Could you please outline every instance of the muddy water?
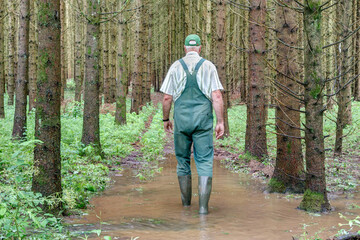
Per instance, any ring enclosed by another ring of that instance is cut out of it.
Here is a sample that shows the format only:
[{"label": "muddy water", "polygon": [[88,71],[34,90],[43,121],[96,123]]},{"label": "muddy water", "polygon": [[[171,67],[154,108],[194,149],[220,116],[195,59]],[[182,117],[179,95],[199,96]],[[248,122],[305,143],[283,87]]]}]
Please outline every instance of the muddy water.
[{"label": "muddy water", "polygon": [[[206,216],[198,216],[197,175],[193,176],[193,205],[188,208],[182,208],[176,173],[176,159],[171,155],[166,162],[162,173],[150,182],[142,183],[135,178],[131,170],[125,170],[121,176],[114,176],[115,184],[100,196],[92,199],[91,204],[95,206],[81,219],[67,221],[73,224],[74,231],[83,231],[102,228],[102,236],[110,236],[114,239],[129,239],[134,238],[150,240],[169,239],[207,239],[272,239],[277,240],[290,239],[294,236],[298,237],[306,231],[309,237],[322,230],[318,235],[324,239],[335,234],[339,230],[338,223],[344,221],[339,218],[338,212],[346,213],[351,219],[360,214],[360,209],[355,210],[348,207],[353,203],[360,204],[360,196],[356,195],[350,199],[340,198],[331,200],[331,205],[337,209],[333,212],[322,216],[310,215],[296,209],[302,199],[293,198],[287,199],[283,195],[263,193],[263,185],[246,175],[233,174],[221,167],[219,161],[214,162],[214,171],[213,190],[210,202],[210,214]],[[306,230],[302,230],[305,223],[307,225]],[[92,239],[102,239],[92,235]]]}]

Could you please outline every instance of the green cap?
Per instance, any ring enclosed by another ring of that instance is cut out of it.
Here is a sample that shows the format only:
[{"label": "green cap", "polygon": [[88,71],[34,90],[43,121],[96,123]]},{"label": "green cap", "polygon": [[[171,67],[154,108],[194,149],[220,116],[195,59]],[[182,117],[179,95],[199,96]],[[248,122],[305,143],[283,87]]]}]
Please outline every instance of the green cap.
[{"label": "green cap", "polygon": [[195,34],[191,34],[187,36],[185,40],[185,46],[199,46],[201,45],[201,41],[199,36]]}]

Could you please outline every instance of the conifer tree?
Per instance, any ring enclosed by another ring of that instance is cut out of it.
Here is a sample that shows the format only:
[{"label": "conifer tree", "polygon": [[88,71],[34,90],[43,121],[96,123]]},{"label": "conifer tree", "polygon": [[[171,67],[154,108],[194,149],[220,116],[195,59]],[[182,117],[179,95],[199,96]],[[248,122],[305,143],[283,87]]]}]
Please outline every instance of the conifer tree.
[{"label": "conifer tree", "polygon": [[[61,93],[60,56],[61,52],[60,41],[61,29],[60,14],[60,0],[38,0],[39,7],[38,11],[39,45],[38,73],[37,84],[36,112],[35,129],[35,138],[42,142],[36,144],[34,151],[34,171],[32,185],[32,191],[41,193],[45,197],[53,196],[61,198],[62,194],[61,179],[61,161],[60,148],[61,132],[60,109]],[[50,206],[43,205],[44,210],[56,213],[60,212],[61,204]]]},{"label": "conifer tree", "polygon": [[18,139],[24,139],[25,135],[27,119],[27,86],[29,78],[28,77],[28,68],[29,64],[28,60],[29,52],[29,20],[30,0],[20,0],[20,4],[19,29],[18,34],[19,32],[18,40],[19,44],[18,51],[17,77],[16,82],[16,99],[14,120],[13,129],[13,138]]}]

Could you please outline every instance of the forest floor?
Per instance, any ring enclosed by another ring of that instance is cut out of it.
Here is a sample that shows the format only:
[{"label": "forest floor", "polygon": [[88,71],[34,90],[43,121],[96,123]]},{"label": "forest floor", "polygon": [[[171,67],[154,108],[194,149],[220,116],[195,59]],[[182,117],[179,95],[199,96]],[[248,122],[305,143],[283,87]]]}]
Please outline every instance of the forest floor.
[{"label": "forest floor", "polygon": [[[230,109],[229,119],[231,131],[231,136],[223,140],[215,141],[215,157],[216,161],[221,161],[223,166],[231,171],[242,175],[246,174],[259,181],[262,186],[258,189],[260,196],[263,192],[267,197],[267,183],[271,176],[274,169],[276,149],[275,134],[268,134],[269,157],[264,159],[257,159],[244,152],[243,145],[245,137],[246,115],[246,106],[239,104]],[[337,204],[345,198],[352,199],[352,195],[359,189],[357,187],[360,182],[360,151],[357,141],[357,121],[354,128],[348,129],[351,133],[345,143],[346,149],[345,153],[341,158],[335,157],[329,152],[327,156],[326,166],[327,168],[327,181],[330,201],[338,199]],[[148,134],[151,130],[154,124],[158,126],[156,130],[163,133],[162,124],[161,120],[153,123],[155,111],[161,119],[161,111],[154,109],[147,119],[145,126],[135,142],[132,143],[133,150],[127,155],[120,158],[115,157],[113,162],[117,162],[123,168],[129,168],[138,173],[136,176],[145,182],[152,182],[152,178],[158,176],[162,169],[159,166],[166,164],[167,158],[161,156],[174,154],[173,138],[172,134],[162,135],[165,139],[160,147],[159,155],[151,161],[144,161],[144,154],[141,150],[144,146],[143,136]],[[276,198],[285,200],[294,199],[301,199],[302,194],[278,194]],[[331,133],[334,129],[331,120],[325,123],[325,133]],[[156,106],[161,100],[161,94],[153,94],[153,105]],[[111,113],[108,109],[112,108],[104,104],[101,111]],[[346,207],[346,209],[359,208],[355,203]],[[356,117],[359,110],[356,104],[353,110]],[[302,237],[293,239],[312,239],[307,234]],[[271,121],[271,114],[275,114],[271,108],[269,121]],[[327,141],[327,145],[330,146],[332,141]],[[332,134],[330,134],[330,139],[332,140]],[[120,172],[115,172],[115,174],[121,174]],[[157,137],[160,134],[156,133]],[[95,200],[97,202],[102,200]]]},{"label": "forest floor", "polygon": [[[80,210],[89,207],[89,200],[92,196],[101,194],[112,183],[111,176],[121,175],[124,168],[130,168],[134,170],[136,177],[142,181],[148,181],[162,171],[161,161],[165,160],[164,155],[173,152],[173,142],[171,134],[166,135],[162,125],[161,94],[156,93],[152,95],[153,103],[144,107],[138,115],[127,113],[127,126],[119,126],[114,123],[115,104],[102,104],[101,109],[100,126],[101,144],[107,158],[96,156],[91,146],[85,147],[80,144],[81,137],[83,104],[67,99],[62,106],[62,144],[61,142],[63,196],[61,200],[64,204],[66,214],[81,214]],[[63,239],[69,239],[67,234],[62,233],[63,225],[60,218],[44,215],[41,211],[34,207],[45,201],[55,201],[50,199],[45,199],[31,192],[31,182],[33,171],[33,148],[36,141],[34,137],[34,122],[35,114],[31,111],[28,117],[27,142],[15,142],[11,140],[11,135],[14,107],[6,105],[6,118],[0,120],[0,226],[3,230],[0,234],[0,238],[23,238],[36,231],[38,239],[57,239],[66,235]],[[222,159],[223,166],[234,172],[245,173],[261,181],[265,192],[268,179],[272,175],[276,153],[276,138],[274,128],[271,124],[274,120],[274,109],[269,109],[269,126],[268,143],[269,157],[259,160],[244,152],[244,147],[246,123],[246,106],[235,102],[229,110],[229,121],[231,136],[222,140],[215,141],[215,159]],[[353,106],[353,124],[345,131],[347,136],[344,142],[344,154],[341,158],[333,156],[330,150],[327,154],[326,166],[328,188],[330,200],[345,194],[348,198],[357,190],[360,183],[360,120],[360,104],[356,102]],[[331,149],[335,136],[335,110],[327,112],[324,122],[324,134],[329,136],[326,140],[326,148]],[[284,195],[284,198],[294,197],[298,198],[302,196]],[[130,101],[126,102],[129,110]],[[17,225],[12,224],[16,218]]]},{"label": "forest floor", "polygon": [[[271,177],[274,170],[276,153],[276,138],[275,134],[268,134],[269,157],[260,160],[248,154],[244,151],[244,147],[246,119],[246,106],[233,100],[233,107],[229,111],[229,120],[231,135],[228,139],[215,141],[214,158],[222,160],[225,167],[234,172],[244,172],[256,178],[267,179]],[[344,142],[344,154],[341,156],[334,156],[332,152],[328,151],[326,160],[327,178],[327,187],[330,195],[330,199],[343,194],[350,194],[354,192],[360,184],[360,139],[357,138],[360,136],[360,122],[357,120],[360,115],[360,104],[354,103],[353,110],[354,121],[353,126],[347,129],[348,135]],[[141,159],[142,154],[139,150],[141,147],[141,134],[138,140],[132,144],[135,150],[125,157],[121,159],[121,163],[124,167],[139,168],[143,168]],[[333,121],[329,119],[333,113],[329,113],[325,121],[324,132],[329,135],[326,142],[327,148],[331,151],[331,145],[334,141],[335,126]],[[173,139],[171,134],[167,134],[165,140],[163,154],[173,153]],[[104,104],[101,109],[101,113],[115,113],[114,104]],[[162,101],[162,94],[158,93],[153,93],[152,98],[153,105],[156,106]],[[142,135],[146,132],[152,121],[154,115],[150,115],[146,123]],[[271,121],[274,110],[270,108],[269,112]],[[147,167],[152,166],[146,164]]]}]

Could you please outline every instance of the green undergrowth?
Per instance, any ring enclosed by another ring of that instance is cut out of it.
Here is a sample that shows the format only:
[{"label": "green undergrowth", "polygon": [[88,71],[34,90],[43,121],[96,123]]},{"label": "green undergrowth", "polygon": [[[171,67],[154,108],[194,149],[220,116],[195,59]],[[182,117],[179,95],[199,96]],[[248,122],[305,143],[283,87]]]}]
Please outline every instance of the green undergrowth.
[{"label": "green undergrowth", "polygon": [[[6,106],[6,118],[0,120],[0,239],[70,239],[71,234],[64,230],[61,218],[42,212],[39,206],[46,202],[48,206],[57,201],[62,201],[64,208],[64,214],[75,213],[80,209],[88,207],[90,197],[103,191],[108,185],[110,181],[109,174],[110,169],[121,170],[119,159],[134,151],[133,143],[137,141],[144,131],[146,122],[156,109],[156,107],[149,105],[143,108],[139,115],[127,113],[127,126],[119,126],[114,123],[114,117],[109,113],[100,115],[100,132],[102,148],[105,154],[104,158],[95,154],[94,149],[90,146],[85,147],[81,144],[83,103],[70,102],[62,111],[61,121],[62,127],[61,151],[62,157],[62,178],[63,196],[59,199],[47,199],[38,194],[31,193],[31,186],[33,170],[33,149],[36,143],[34,136],[34,129],[35,115],[33,111],[29,113],[28,118],[27,141],[21,143],[11,140],[14,106]],[[153,133],[157,133],[156,143],[154,138],[145,134],[142,139],[144,145],[148,143],[153,144],[151,149],[143,148],[143,152],[147,159],[155,159],[160,152],[163,145],[160,131],[153,123],[150,128]],[[154,118],[158,124],[161,120],[158,113]]]},{"label": "green undergrowth", "polygon": [[[343,141],[343,151],[344,153],[342,157],[334,157],[333,152],[335,141],[337,108],[326,111],[324,117],[324,129],[326,156],[326,163],[327,187],[328,191],[340,193],[350,191],[354,191],[359,185],[360,165],[358,160],[360,153],[360,102],[352,102],[352,124],[346,127],[344,131],[345,137]],[[230,137],[217,141],[216,145],[221,146],[230,152],[238,155],[238,159],[225,161],[226,166],[235,172],[248,172],[246,165],[249,160],[257,159],[245,152],[244,148],[245,144],[246,124],[246,105],[237,105],[228,110],[229,117]],[[276,131],[274,123],[275,109],[270,108],[267,124],[267,131],[268,157],[260,160],[266,165],[274,165],[276,157]],[[305,142],[302,140],[303,148],[303,155],[305,155]],[[305,122],[304,115],[302,113],[302,122]],[[305,137],[303,131],[301,136]]]},{"label": "green undergrowth", "polygon": [[[230,132],[230,137],[225,138],[217,141],[217,144],[222,145],[228,151],[235,154],[241,155],[245,155],[245,145],[246,125],[247,117],[246,110],[246,105],[238,105],[233,107],[228,110],[228,117]],[[275,110],[271,108],[268,111],[269,117],[267,129],[267,138],[268,152],[270,157],[274,159],[276,152],[276,135],[270,132],[274,132],[274,122]]]},{"label": "green undergrowth", "polygon": [[163,151],[165,143],[165,133],[162,122],[162,111],[159,106],[155,115],[152,120],[151,124],[146,133],[145,132],[140,141],[142,156],[140,160],[143,166],[140,170],[137,176],[142,180],[144,180],[153,177],[155,173],[162,171],[162,168],[159,167],[159,160],[161,160],[163,155]]}]

